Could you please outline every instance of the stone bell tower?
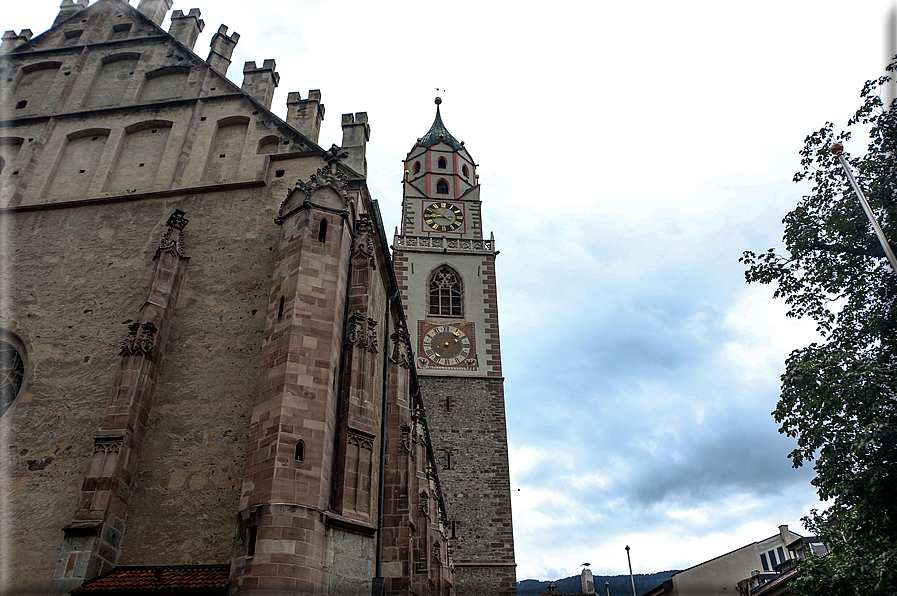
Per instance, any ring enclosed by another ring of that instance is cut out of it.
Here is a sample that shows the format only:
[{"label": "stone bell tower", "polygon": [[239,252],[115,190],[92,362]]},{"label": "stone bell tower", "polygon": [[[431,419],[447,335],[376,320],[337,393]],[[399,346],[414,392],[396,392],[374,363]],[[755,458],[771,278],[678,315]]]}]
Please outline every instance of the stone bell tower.
[{"label": "stone bell tower", "polygon": [[500,345],[495,268],[496,254],[494,238],[484,239],[481,218],[480,187],[475,163],[466,148],[448,132],[442,120],[437,97],[436,117],[429,131],[415,143],[405,160],[402,220],[394,241],[395,269],[416,354],[416,364],[447,509],[458,596],[465,594],[517,594],[509,480],[507,436]]}]

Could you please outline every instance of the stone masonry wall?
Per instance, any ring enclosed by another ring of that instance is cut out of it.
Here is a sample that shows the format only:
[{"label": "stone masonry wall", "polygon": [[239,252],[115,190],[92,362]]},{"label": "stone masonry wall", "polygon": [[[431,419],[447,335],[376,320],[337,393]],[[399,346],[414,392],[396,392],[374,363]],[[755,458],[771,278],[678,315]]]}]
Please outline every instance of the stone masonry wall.
[{"label": "stone masonry wall", "polygon": [[[420,377],[430,432],[449,518],[449,527],[454,522],[456,534],[449,544],[457,574],[458,594],[516,594],[513,533],[512,524],[503,379],[431,377]],[[468,578],[475,578],[475,584],[466,583]]]}]

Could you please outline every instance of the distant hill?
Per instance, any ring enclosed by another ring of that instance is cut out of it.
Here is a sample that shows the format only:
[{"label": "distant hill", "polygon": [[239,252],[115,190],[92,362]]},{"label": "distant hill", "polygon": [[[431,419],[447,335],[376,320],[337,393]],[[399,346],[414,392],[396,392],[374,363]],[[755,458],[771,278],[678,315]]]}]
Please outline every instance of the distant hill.
[{"label": "distant hill", "polygon": [[[610,596],[632,596],[632,584],[629,575],[606,576],[594,575],[594,583],[596,590],[596,596],[606,596],[605,582],[609,583]],[[637,595],[640,596],[668,579],[677,571],[672,570],[649,574],[634,574]],[[518,596],[538,596],[543,593],[547,593],[549,581],[541,581],[529,579],[517,583]],[[577,575],[568,578],[555,580],[557,587],[556,593],[570,593],[577,594],[581,592],[581,577]]]}]

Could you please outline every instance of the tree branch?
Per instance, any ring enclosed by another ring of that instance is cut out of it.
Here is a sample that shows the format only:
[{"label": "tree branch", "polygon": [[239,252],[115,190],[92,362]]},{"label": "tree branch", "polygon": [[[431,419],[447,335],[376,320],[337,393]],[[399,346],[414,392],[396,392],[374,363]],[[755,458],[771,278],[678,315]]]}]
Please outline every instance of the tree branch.
[{"label": "tree branch", "polygon": [[848,246],[840,243],[830,244],[826,244],[819,242],[814,242],[809,244],[808,248],[833,253],[848,254],[858,256],[885,257],[883,250],[867,249],[860,249]]}]

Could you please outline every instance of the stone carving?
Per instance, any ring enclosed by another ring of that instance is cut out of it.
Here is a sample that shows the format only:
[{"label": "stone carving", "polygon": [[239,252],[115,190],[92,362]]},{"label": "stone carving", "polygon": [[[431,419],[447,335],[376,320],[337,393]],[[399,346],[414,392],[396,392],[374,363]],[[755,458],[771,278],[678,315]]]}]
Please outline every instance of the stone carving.
[{"label": "stone carving", "polygon": [[393,352],[391,357],[391,361],[405,369],[410,369],[412,365],[411,358],[411,349],[409,343],[409,334],[406,327],[401,324],[397,324],[395,332],[390,336],[393,343]]},{"label": "stone carving", "polygon": [[95,443],[93,453],[98,454],[119,453],[122,445],[122,438],[116,438],[112,439],[103,437],[94,438]]},{"label": "stone carving", "polygon": [[412,443],[413,439],[411,435],[411,426],[404,422],[400,427],[401,434],[399,442],[399,453],[403,452],[408,453],[413,457]]},{"label": "stone carving", "polygon": [[373,439],[348,431],[348,444],[357,446],[360,449],[364,449],[369,451],[373,451]]},{"label": "stone carving", "polygon": [[442,563],[441,545],[439,541],[436,541],[434,544],[433,559],[435,563],[440,564]]},{"label": "stone carving", "polygon": [[298,181],[295,187],[303,192],[309,199],[313,193],[320,188],[329,187],[333,188],[344,200],[344,204],[348,206],[349,200],[347,189],[347,176],[343,173],[339,171],[335,172],[331,172],[327,169],[318,168],[316,173],[311,175],[308,182]]},{"label": "stone carving", "polygon": [[428,491],[422,491],[420,494],[419,508],[418,513],[418,517],[423,517],[428,520],[430,516],[430,497]]},{"label": "stone carving", "polygon": [[129,332],[128,336],[123,340],[122,347],[119,355],[123,357],[138,354],[144,355],[148,360],[152,360],[155,336],[157,329],[151,321],[143,324],[137,323],[133,323],[128,326]]},{"label": "stone carving", "polygon": [[478,359],[475,355],[474,357],[466,359],[464,362],[466,370],[475,371],[478,369]]},{"label": "stone carving", "polygon": [[373,241],[374,226],[369,214],[365,213],[361,213],[356,221],[355,230],[355,236],[351,249],[352,259],[361,256],[368,259],[372,268],[376,270],[376,264]]},{"label": "stone carving", "polygon": [[[186,247],[185,243],[186,237],[184,229],[189,222],[184,216],[185,212],[177,208],[165,223],[168,227],[161,241],[153,260],[157,260],[161,253],[167,250],[172,250],[178,258],[183,258]],[[172,233],[177,230],[177,234]]]},{"label": "stone carving", "polygon": [[344,158],[348,157],[349,153],[341,148],[335,144],[332,144],[331,148],[325,153],[324,157],[328,164],[332,166],[334,163],[338,163]]},{"label": "stone carving", "polygon": [[298,181],[293,189],[291,189],[280,206],[278,216],[274,218],[277,225],[282,225],[285,220],[285,214],[284,209],[292,197],[295,192],[300,191],[305,194],[304,205],[311,205],[310,199],[313,193],[320,188],[329,187],[333,188],[340,196],[343,200],[344,209],[348,207],[350,202],[350,198],[347,190],[348,184],[346,175],[339,171],[331,172],[329,168],[318,168],[316,173],[311,175],[308,182]]},{"label": "stone carving", "polygon": [[491,252],[494,248],[494,240],[462,239],[438,237],[402,236],[398,236],[395,243],[397,247],[402,247],[445,248],[449,248],[460,251],[481,252]]},{"label": "stone carving", "polygon": [[360,347],[374,354],[378,353],[378,343],[376,331],[377,321],[356,310],[349,318],[348,333],[348,340],[350,344]]},{"label": "stone carving", "polygon": [[429,361],[427,358],[423,357],[419,357],[417,358],[418,364],[418,368],[420,369],[424,369],[428,368]]}]

